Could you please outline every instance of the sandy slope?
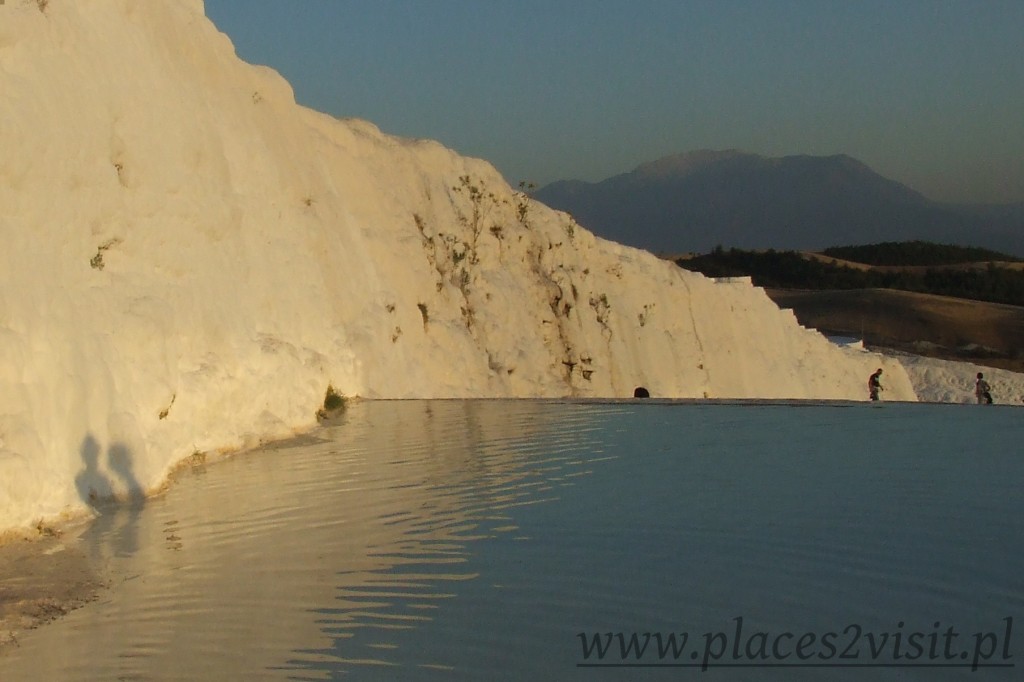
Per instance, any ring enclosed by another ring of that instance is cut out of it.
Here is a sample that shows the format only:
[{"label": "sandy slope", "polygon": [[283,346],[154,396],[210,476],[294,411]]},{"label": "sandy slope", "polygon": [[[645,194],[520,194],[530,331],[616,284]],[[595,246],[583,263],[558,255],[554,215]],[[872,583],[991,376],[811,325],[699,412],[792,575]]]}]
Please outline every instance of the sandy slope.
[{"label": "sandy slope", "polygon": [[933,295],[885,289],[816,291],[790,290],[770,290],[769,295],[780,306],[793,309],[802,324],[833,333],[842,333],[862,338],[870,345],[889,347],[950,360],[964,360],[1015,371],[1024,370],[1024,311],[1021,307]]}]

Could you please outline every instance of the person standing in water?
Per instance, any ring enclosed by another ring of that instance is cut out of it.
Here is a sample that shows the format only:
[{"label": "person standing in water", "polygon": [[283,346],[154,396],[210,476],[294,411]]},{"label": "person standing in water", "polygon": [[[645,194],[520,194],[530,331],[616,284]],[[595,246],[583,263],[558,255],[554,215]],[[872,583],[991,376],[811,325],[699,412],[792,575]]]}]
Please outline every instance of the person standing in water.
[{"label": "person standing in water", "polygon": [[879,394],[883,389],[880,383],[880,378],[883,372],[884,371],[880,368],[870,376],[868,381],[869,395],[870,400],[875,401],[879,400]]},{"label": "person standing in water", "polygon": [[991,388],[987,381],[984,378],[983,373],[977,373],[975,394],[977,399],[978,404],[992,404],[993,400],[991,394]]}]

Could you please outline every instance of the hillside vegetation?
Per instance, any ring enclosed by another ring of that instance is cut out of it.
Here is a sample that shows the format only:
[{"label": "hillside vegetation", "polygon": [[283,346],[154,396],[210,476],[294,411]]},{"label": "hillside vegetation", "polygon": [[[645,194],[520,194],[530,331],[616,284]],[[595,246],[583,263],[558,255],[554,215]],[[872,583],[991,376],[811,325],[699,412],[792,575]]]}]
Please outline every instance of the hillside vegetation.
[{"label": "hillside vegetation", "polygon": [[1018,258],[983,249],[915,241],[829,248],[818,254],[790,251],[752,251],[717,247],[712,253],[675,260],[680,267],[714,277],[750,276],[756,285],[776,289],[845,290],[854,289],[889,289],[1024,306],[1024,270]]},{"label": "hillside vegetation", "polygon": [[1022,259],[984,248],[939,244],[923,241],[906,241],[902,242],[887,242],[857,246],[843,246],[824,249],[821,253],[826,256],[869,265],[890,266],[935,266],[985,262],[1022,262]]}]

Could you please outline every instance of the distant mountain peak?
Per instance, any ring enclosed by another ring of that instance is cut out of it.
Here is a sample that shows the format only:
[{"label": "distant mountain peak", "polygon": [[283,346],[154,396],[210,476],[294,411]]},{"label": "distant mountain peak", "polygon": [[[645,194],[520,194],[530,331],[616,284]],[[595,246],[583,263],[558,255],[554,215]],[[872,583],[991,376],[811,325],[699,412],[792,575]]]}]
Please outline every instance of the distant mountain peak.
[{"label": "distant mountain peak", "polygon": [[882,176],[863,162],[846,154],[820,155],[799,154],[769,157],[732,149],[719,150],[703,149],[663,157],[599,182],[562,181],[541,188],[532,195],[548,205],[571,213],[581,224],[610,239],[657,252],[704,251],[717,244],[749,248],[820,248],[832,243],[869,243],[913,239],[985,247],[1017,254],[1024,253],[1024,217],[1016,207],[958,207],[934,202],[899,182]]},{"label": "distant mountain peak", "polygon": [[654,161],[641,164],[633,171],[634,175],[650,178],[656,178],[670,176],[681,176],[720,161],[734,159],[740,157],[748,157],[754,159],[760,159],[761,157],[734,149],[720,150],[702,149],[666,156]]}]

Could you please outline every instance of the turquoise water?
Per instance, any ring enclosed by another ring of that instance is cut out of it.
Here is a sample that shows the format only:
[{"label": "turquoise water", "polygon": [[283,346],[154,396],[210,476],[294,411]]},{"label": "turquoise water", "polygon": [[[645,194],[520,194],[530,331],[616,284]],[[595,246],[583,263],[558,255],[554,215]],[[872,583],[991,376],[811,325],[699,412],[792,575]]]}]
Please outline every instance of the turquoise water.
[{"label": "turquoise water", "polygon": [[[590,403],[531,401],[356,402],[339,421],[305,438],[220,461],[185,475],[162,496],[144,505],[109,509],[76,541],[111,578],[112,588],[101,600],[20,638],[20,646],[0,656],[0,680],[174,679],[655,680],[870,680],[1020,679],[1016,658],[1024,653],[1024,556],[1021,552],[1024,413],[1010,408],[930,405]],[[678,646],[686,633],[686,647],[658,655],[671,635]]]}]

